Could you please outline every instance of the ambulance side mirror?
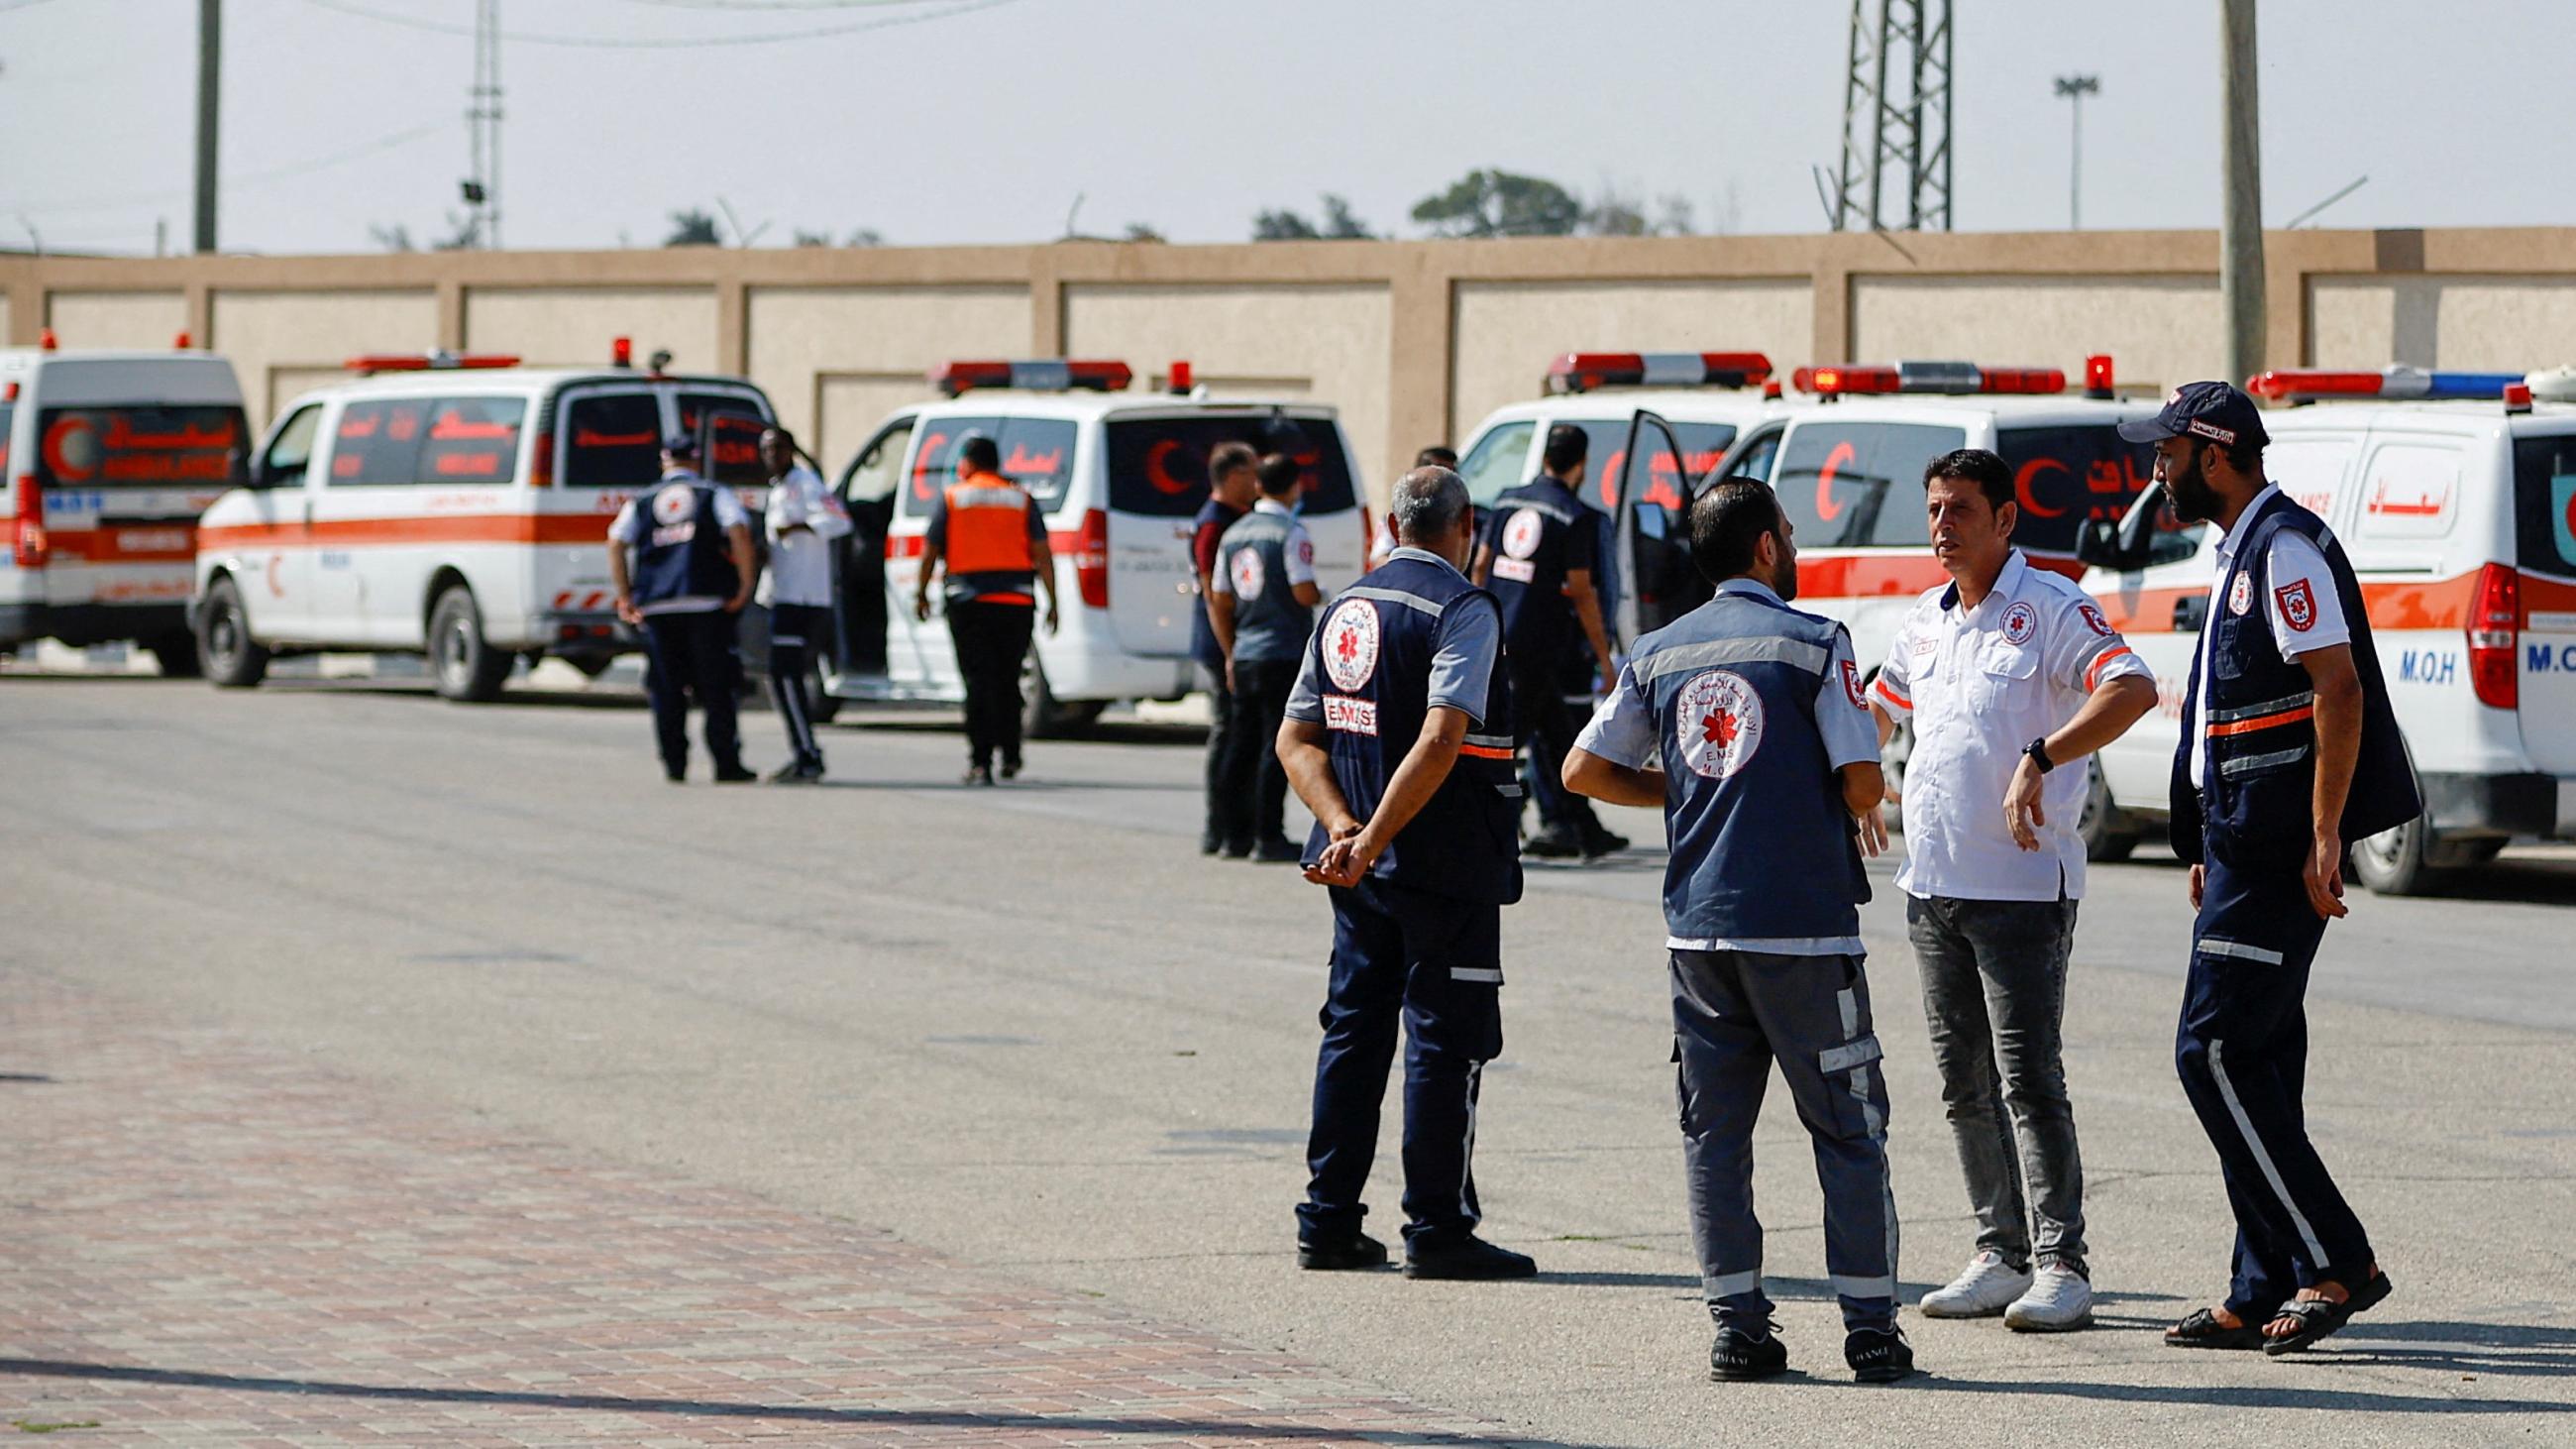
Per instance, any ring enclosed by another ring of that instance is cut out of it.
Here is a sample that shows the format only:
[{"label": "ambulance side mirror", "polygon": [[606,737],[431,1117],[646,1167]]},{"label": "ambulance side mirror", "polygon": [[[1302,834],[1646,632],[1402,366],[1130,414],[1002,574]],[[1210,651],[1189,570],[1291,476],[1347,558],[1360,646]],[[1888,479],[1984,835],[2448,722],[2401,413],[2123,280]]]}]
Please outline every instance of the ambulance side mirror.
[{"label": "ambulance side mirror", "polygon": [[2125,570],[2130,567],[2120,536],[2119,525],[2111,520],[2097,519],[2088,521],[2079,533],[2076,552],[2079,561],[2090,566],[2116,570]]}]

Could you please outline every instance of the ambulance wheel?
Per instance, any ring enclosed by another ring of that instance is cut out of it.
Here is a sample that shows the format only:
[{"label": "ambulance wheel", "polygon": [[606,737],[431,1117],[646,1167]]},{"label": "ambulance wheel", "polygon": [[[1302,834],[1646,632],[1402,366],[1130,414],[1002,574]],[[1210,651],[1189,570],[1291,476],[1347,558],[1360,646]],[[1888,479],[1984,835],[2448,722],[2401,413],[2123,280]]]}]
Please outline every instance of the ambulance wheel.
[{"label": "ambulance wheel", "polygon": [[152,654],[162,677],[175,679],[198,678],[203,674],[197,639],[190,631],[176,630],[143,641],[145,649]]},{"label": "ambulance wheel", "polygon": [[512,653],[492,647],[481,634],[479,613],[470,588],[456,583],[439,595],[431,616],[429,651],[436,690],[441,697],[460,702],[487,702],[497,697],[516,660]]},{"label": "ambulance wheel", "polygon": [[264,677],[270,658],[268,651],[253,641],[237,586],[230,577],[213,580],[199,614],[197,645],[202,674],[218,687],[243,688],[257,686]]},{"label": "ambulance wheel", "polygon": [[2419,817],[2400,826],[2353,843],[2349,850],[2352,874],[2375,894],[2393,896],[2418,895],[2432,889],[2440,869],[2428,848],[2424,821]]},{"label": "ambulance wheel", "polygon": [[2141,839],[2133,824],[2112,802],[2106,779],[2097,760],[2088,760],[2088,787],[2077,825],[2077,831],[2084,845],[2088,862],[2113,862],[2126,860],[2132,853]]},{"label": "ambulance wheel", "polygon": [[1063,702],[1051,694],[1042,666],[1033,652],[1028,661],[1023,678],[1023,734],[1030,739],[1053,739],[1078,737],[1088,733],[1105,707],[1102,701]]}]

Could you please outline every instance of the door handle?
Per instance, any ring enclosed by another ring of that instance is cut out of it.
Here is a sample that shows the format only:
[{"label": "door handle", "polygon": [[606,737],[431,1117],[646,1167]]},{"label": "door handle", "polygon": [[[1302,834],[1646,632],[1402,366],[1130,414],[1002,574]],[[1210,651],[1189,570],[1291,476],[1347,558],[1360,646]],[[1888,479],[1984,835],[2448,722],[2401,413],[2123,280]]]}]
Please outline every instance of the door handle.
[{"label": "door handle", "polygon": [[2204,626],[2207,610],[2207,599],[2204,595],[2192,594],[2176,600],[2172,616],[2174,631],[2179,632],[2200,632]]}]

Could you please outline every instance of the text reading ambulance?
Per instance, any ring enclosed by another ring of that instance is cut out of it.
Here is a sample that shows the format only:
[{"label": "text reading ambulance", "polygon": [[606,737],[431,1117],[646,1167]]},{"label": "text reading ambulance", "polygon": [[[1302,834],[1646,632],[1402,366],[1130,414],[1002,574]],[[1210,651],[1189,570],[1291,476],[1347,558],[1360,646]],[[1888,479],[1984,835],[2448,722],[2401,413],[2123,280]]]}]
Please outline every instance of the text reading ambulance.
[{"label": "text reading ambulance", "polygon": [[681,432],[700,437],[709,476],[761,502],[758,436],[774,417],[764,393],[741,379],[635,370],[626,339],[618,339],[608,368],[521,368],[514,357],[437,355],[352,358],[360,378],[302,395],[283,411],[252,460],[244,486],[219,498],[204,516],[197,536],[195,625],[206,672],[220,686],[256,685],[275,655],[336,650],[428,653],[439,694],[475,702],[495,697],[518,657],[562,656],[592,673],[638,643],[615,619],[605,551],[608,523],[629,497],[658,480],[662,442]]},{"label": "text reading ambulance", "polygon": [[[2398,895],[2428,888],[2445,868],[2480,864],[2515,838],[2576,838],[2576,405],[2576,372],[2466,375],[2397,367],[2381,372],[2274,371],[2249,380],[2248,392],[2275,401],[2329,401],[2266,415],[2265,475],[2291,498],[2322,517],[2346,550],[2363,594],[2396,716],[2407,740],[2427,810],[2418,821],[2350,846],[2355,875],[2375,890]],[[2116,855],[2165,816],[2188,669],[2209,609],[2218,540],[2212,527],[2159,535],[2150,522],[2165,510],[2160,487],[2118,528],[2088,538],[2086,587],[2157,675],[2164,706],[2099,756],[2112,813],[2088,839],[2097,854]],[[2228,594],[2219,607],[2255,607],[2259,601]]]},{"label": "text reading ambulance", "polygon": [[236,374],[226,359],[180,346],[169,352],[60,350],[48,330],[39,348],[0,350],[0,478],[6,478],[8,552],[0,561],[0,650],[48,637],[73,646],[139,640],[168,675],[193,675],[198,659],[187,621],[198,516],[238,480],[249,439]]},{"label": "text reading ambulance", "polygon": [[836,485],[857,526],[842,552],[840,668],[826,681],[833,694],[850,699],[962,700],[963,688],[943,613],[917,622],[910,606],[932,510],[953,477],[957,444],[976,432],[995,440],[1003,473],[1031,493],[1046,518],[1063,609],[1059,631],[1037,634],[1027,695],[1030,726],[1040,733],[1079,729],[1113,701],[1174,700],[1199,687],[1189,655],[1192,619],[1199,605],[1190,551],[1193,517],[1208,495],[1207,457],[1215,447],[1234,440],[1296,457],[1305,471],[1298,511],[1315,546],[1318,581],[1329,594],[1357,579],[1368,524],[1349,444],[1332,407],[1294,402],[1215,400],[1191,385],[1189,364],[1171,364],[1171,394],[1126,393],[1133,374],[1123,361],[951,361],[929,377],[950,400],[906,409],[889,417],[857,452]]}]

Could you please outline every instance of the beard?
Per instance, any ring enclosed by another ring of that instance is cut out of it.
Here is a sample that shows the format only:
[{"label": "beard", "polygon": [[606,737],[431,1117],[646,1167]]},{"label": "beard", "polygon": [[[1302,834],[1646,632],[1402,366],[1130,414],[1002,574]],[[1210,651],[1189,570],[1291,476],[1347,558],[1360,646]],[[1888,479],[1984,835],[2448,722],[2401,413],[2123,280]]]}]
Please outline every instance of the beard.
[{"label": "beard", "polygon": [[1769,581],[1776,596],[1784,602],[1794,601],[1798,593],[1798,571],[1794,558],[1784,557],[1775,565],[1773,578]]},{"label": "beard", "polygon": [[2203,465],[2196,455],[2185,471],[2177,472],[2166,480],[2169,504],[2177,519],[2185,525],[2213,521],[2223,509],[2224,500],[2208,482]]}]

